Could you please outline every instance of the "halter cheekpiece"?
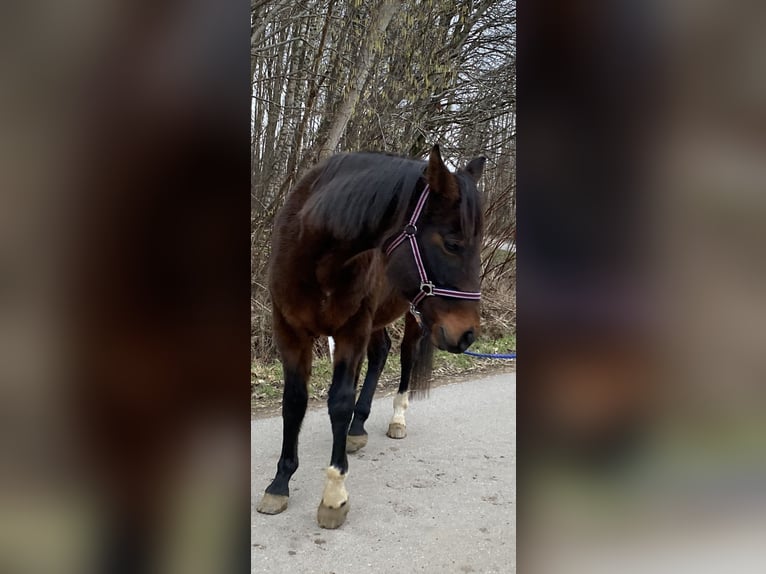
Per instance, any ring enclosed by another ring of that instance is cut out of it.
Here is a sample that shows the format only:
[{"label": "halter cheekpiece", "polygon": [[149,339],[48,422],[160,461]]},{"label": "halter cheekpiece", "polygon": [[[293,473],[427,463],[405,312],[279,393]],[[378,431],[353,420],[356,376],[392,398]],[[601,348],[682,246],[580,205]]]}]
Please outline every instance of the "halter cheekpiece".
[{"label": "halter cheekpiece", "polygon": [[480,292],[469,292],[436,287],[428,278],[421,256],[416,236],[418,230],[417,223],[430,193],[430,186],[426,185],[423,190],[408,222],[387,248],[385,252],[388,257],[393,251],[406,240],[409,240],[414,259],[417,267],[421,283],[419,292],[411,301],[410,311],[417,317],[421,314],[417,311],[417,306],[425,297],[436,296],[472,300],[480,300]]}]

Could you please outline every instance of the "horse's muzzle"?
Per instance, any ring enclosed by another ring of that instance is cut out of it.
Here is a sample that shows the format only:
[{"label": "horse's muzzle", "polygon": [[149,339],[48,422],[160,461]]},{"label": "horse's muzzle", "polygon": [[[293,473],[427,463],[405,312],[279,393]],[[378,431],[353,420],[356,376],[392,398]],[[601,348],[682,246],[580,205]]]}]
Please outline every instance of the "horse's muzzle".
[{"label": "horse's muzzle", "polygon": [[442,350],[457,354],[463,353],[475,340],[474,329],[469,329],[463,333],[457,341],[451,341],[444,328],[439,326],[437,343],[437,347]]}]

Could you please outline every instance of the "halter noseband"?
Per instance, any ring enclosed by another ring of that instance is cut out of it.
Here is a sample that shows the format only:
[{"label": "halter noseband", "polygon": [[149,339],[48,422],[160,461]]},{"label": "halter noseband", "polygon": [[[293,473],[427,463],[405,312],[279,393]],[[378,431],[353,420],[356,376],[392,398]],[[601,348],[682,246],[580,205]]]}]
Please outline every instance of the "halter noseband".
[{"label": "halter noseband", "polygon": [[429,280],[422,259],[416,237],[417,229],[416,225],[430,192],[430,186],[426,185],[421,194],[407,225],[391,243],[384,252],[389,255],[408,238],[421,282],[419,293],[412,299],[410,310],[416,317],[420,316],[416,306],[424,299],[431,296],[439,296],[459,299],[480,300],[480,292],[470,292],[438,288]]}]

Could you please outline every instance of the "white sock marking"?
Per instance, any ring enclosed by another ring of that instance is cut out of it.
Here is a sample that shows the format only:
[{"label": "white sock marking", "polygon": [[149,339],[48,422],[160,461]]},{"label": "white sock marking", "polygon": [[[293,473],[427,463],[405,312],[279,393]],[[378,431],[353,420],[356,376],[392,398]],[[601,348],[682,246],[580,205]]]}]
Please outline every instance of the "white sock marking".
[{"label": "white sock marking", "polygon": [[408,390],[403,393],[397,393],[394,398],[393,404],[394,412],[391,422],[392,424],[397,423],[406,426],[405,417],[405,412],[408,407]]},{"label": "white sock marking", "polygon": [[344,475],[336,468],[331,466],[326,469],[327,477],[322,498],[322,503],[326,506],[332,508],[339,508],[342,504],[348,500],[348,494],[345,485],[345,479],[348,473]]}]

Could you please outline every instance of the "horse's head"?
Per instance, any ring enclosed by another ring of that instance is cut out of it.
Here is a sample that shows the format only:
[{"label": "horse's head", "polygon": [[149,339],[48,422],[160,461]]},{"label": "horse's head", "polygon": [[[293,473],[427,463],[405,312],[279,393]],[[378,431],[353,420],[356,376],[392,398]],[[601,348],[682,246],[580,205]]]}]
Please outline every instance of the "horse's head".
[{"label": "horse's head", "polygon": [[[415,234],[422,264],[419,268],[408,236],[391,254],[388,275],[393,284],[413,302],[434,345],[443,350],[459,354],[469,347],[478,334],[480,319],[479,311],[480,255],[483,228],[482,207],[476,184],[482,174],[485,158],[476,158],[455,174],[451,173],[443,162],[437,145],[433,147],[424,176],[428,187],[427,198],[413,228],[404,231]],[[431,285],[423,286],[423,273]]]}]

